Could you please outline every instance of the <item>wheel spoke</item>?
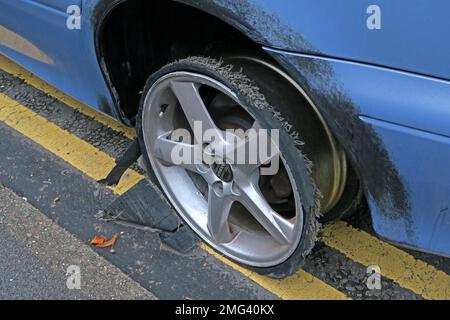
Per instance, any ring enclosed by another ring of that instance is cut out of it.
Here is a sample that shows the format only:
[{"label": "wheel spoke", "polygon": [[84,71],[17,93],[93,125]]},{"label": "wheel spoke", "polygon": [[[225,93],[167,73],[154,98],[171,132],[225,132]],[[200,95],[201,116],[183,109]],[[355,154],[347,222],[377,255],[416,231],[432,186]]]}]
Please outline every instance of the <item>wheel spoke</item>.
[{"label": "wheel spoke", "polygon": [[[241,170],[248,177],[252,176],[258,168],[266,164],[277,161],[278,165],[280,160],[280,152],[277,145],[266,131],[261,131],[259,125],[255,126],[251,129],[258,128],[248,132],[250,132],[245,139],[237,138],[237,142],[233,150],[227,150],[228,157],[234,156],[234,159],[238,159]],[[243,161],[242,155],[246,156]]]},{"label": "wheel spoke", "polygon": [[240,187],[241,191],[241,195],[238,200],[242,203],[253,216],[275,240],[281,244],[288,244],[292,240],[294,229],[294,225],[274,211],[262,194],[259,188],[254,183],[250,183],[243,187]]},{"label": "wheel spoke", "polygon": [[186,144],[181,142],[173,141],[169,139],[169,134],[164,134],[158,138],[155,142],[154,147],[154,153],[157,158],[168,164],[176,166],[180,166],[190,171],[197,172],[197,165],[201,163],[201,150],[199,154],[199,146],[197,145]]},{"label": "wheel spoke", "polygon": [[[217,138],[222,137],[222,135],[216,126],[209,113],[201,97],[196,84],[189,82],[182,82],[172,81],[171,86],[172,90],[178,99],[190,125],[195,134],[203,134],[207,129],[211,135],[217,136]],[[196,132],[195,127],[195,122],[200,122],[202,126],[202,132]],[[196,141],[201,141],[203,137],[196,137]]]},{"label": "wheel spoke", "polygon": [[[290,257],[294,249],[298,247],[303,228],[303,214],[299,196],[293,186],[290,171],[286,171],[287,177],[281,176],[291,163],[289,158],[281,157],[278,133],[265,128],[277,127],[277,123],[249,112],[232,88],[208,75],[180,70],[164,76],[155,83],[154,89],[148,93],[142,120],[142,133],[145,138],[147,153],[156,175],[169,200],[188,224],[206,241],[222,253],[247,265],[264,268],[278,265]],[[278,161],[281,166],[280,176],[263,178],[267,168]],[[287,215],[271,203],[286,203],[287,208],[292,204],[296,208]],[[268,194],[273,188],[277,191],[276,197]],[[225,111],[216,114],[216,110]]]},{"label": "wheel spoke", "polygon": [[213,238],[221,243],[227,243],[232,240],[232,236],[228,220],[231,208],[233,203],[233,198],[226,196],[217,194],[213,187],[209,187],[208,204],[208,228]]}]

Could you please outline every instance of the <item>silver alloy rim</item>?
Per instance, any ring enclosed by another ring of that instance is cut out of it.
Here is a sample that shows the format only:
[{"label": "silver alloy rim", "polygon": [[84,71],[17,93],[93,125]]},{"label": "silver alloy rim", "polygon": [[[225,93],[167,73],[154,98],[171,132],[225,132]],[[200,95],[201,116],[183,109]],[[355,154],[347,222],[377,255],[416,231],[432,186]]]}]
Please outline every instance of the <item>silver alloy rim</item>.
[{"label": "silver alloy rim", "polygon": [[[344,150],[339,146],[319,109],[299,84],[285,72],[273,63],[264,58],[244,55],[227,57],[227,62],[233,65],[258,65],[258,70],[255,76],[266,77],[279,77],[283,79],[278,88],[282,88],[291,85],[298,93],[302,97],[307,101],[309,107],[312,111],[320,124],[314,127],[309,127],[300,125],[301,131],[308,131],[312,136],[309,141],[304,141],[307,146],[314,146],[320,148],[314,150],[313,154],[309,154],[310,158],[315,164],[313,168],[312,176],[322,195],[320,202],[321,212],[325,218],[328,213],[334,209],[341,199],[347,184],[348,168],[347,159]],[[315,119],[311,118],[306,114],[302,112],[302,118],[309,123],[315,122]],[[324,133],[323,137],[316,133]],[[263,74],[260,70],[264,70]],[[278,89],[272,88],[276,91]]]},{"label": "silver alloy rim", "polygon": [[[289,168],[282,154],[278,154],[287,175],[293,201],[293,212],[291,216],[282,215],[275,211],[260,188],[260,167],[264,164],[250,165],[229,165],[233,177],[229,179],[218,173],[214,167],[205,165],[175,165],[171,157],[173,148],[182,144],[186,149],[187,143],[171,140],[171,133],[180,126],[180,118],[185,120],[186,129],[193,129],[195,121],[201,121],[203,130],[211,129],[217,132],[217,136],[223,136],[224,130],[218,127],[209,110],[207,103],[200,93],[200,88],[212,88],[217,94],[222,95],[233,102],[248,114],[249,112],[239,101],[236,94],[221,83],[207,76],[188,72],[173,72],[159,79],[149,91],[145,99],[142,120],[143,135],[147,153],[156,176],[168,199],[181,216],[198,235],[215,249],[238,262],[257,267],[270,267],[278,265],[287,260],[293,253],[299,244],[303,228],[303,208]],[[188,147],[194,151],[198,149],[211,156],[211,146],[197,145],[195,141]],[[215,143],[214,150],[220,150],[225,142],[219,138]],[[259,124],[252,115],[252,127],[259,128]]]}]

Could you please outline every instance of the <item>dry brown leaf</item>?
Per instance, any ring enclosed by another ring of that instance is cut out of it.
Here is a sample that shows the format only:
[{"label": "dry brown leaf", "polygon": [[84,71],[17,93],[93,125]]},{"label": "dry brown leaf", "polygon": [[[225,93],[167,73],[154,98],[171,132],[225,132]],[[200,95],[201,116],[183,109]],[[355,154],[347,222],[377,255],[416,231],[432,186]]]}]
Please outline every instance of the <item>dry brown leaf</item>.
[{"label": "dry brown leaf", "polygon": [[91,245],[97,245],[95,246],[102,245],[107,241],[107,238],[104,236],[97,236],[92,240],[90,241]]},{"label": "dry brown leaf", "polygon": [[118,236],[119,235],[115,234],[112,239],[106,242],[99,244],[97,244],[97,247],[104,248],[110,247],[114,247],[114,246],[118,239]]}]

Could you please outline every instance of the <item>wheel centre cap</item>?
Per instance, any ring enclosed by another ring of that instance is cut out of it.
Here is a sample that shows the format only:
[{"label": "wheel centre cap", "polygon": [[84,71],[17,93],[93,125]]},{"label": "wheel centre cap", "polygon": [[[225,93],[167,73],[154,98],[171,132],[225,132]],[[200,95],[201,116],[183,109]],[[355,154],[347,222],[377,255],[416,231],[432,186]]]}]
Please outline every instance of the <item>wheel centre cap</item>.
[{"label": "wheel centre cap", "polygon": [[214,163],[216,164],[213,164],[212,169],[215,174],[218,178],[224,182],[228,183],[232,181],[233,179],[233,174],[231,166],[225,163],[218,164]]}]

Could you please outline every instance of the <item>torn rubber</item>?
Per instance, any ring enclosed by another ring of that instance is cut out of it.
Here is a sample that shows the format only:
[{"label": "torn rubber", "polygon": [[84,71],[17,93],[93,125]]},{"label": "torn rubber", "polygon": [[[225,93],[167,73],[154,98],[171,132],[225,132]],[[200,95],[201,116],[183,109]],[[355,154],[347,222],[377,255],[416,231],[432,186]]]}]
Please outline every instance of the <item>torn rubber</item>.
[{"label": "torn rubber", "polygon": [[[276,122],[275,126],[292,141],[292,156],[297,157],[302,160],[302,173],[294,180],[297,186],[307,187],[308,201],[304,203],[305,218],[309,219],[303,230],[302,240],[292,256],[288,260],[277,266],[266,268],[261,268],[243,265],[248,268],[259,273],[275,278],[283,278],[296,272],[305,262],[305,258],[311,251],[316,241],[320,226],[317,219],[320,215],[320,199],[321,195],[312,177],[312,163],[301,150],[304,144],[296,130],[286,119],[278,109],[270,104],[256,83],[247,76],[239,66],[235,66],[224,61],[206,57],[191,57],[179,60],[164,67],[150,77],[143,92],[140,109],[137,119],[137,130],[140,137],[141,147],[145,147],[141,125],[143,107],[146,95],[156,81],[167,74],[181,70],[200,73],[211,77],[234,89],[239,98],[244,102],[244,106],[252,110],[255,116],[261,111],[261,117],[269,117]],[[147,175],[159,186],[158,180],[150,167]],[[144,153],[144,158],[147,164],[151,164],[148,156]]]},{"label": "torn rubber", "polygon": [[212,70],[228,81],[231,85],[237,89],[241,95],[246,97],[253,106],[260,110],[269,111],[275,119],[279,121],[282,127],[291,137],[297,147],[299,156],[305,163],[308,171],[310,182],[314,189],[314,203],[310,206],[316,219],[312,224],[310,232],[312,236],[303,256],[304,259],[312,250],[318,238],[318,235],[322,226],[319,221],[321,214],[321,210],[320,199],[323,197],[321,193],[312,177],[313,162],[302,152],[301,148],[305,143],[300,140],[300,136],[296,128],[285,119],[280,111],[269,103],[264,95],[256,84],[241,70],[237,70],[234,65],[225,63],[224,61],[209,57],[192,56],[184,59],[181,59],[169,65],[174,65],[181,63],[199,64]]},{"label": "torn rubber", "polygon": [[137,162],[142,153],[140,149],[140,145],[138,139],[135,139],[127,150],[124,154],[119,160],[116,165],[108,175],[105,179],[99,180],[98,183],[108,186],[116,186],[120,181],[122,177],[128,168],[136,162]]},{"label": "torn rubber", "polygon": [[174,232],[181,227],[181,221],[171,207],[163,200],[153,184],[147,180],[142,180],[132,188],[124,194],[116,199],[109,207],[102,211],[101,219],[108,221],[121,221],[130,223],[163,231]]},{"label": "torn rubber", "polygon": [[148,180],[142,180],[142,181],[118,198],[108,207],[97,215],[100,220],[110,222],[123,222],[130,225],[150,229],[158,233],[161,241],[165,245],[175,251],[182,254],[187,254],[195,247],[199,240],[196,236],[190,229],[183,225],[177,214],[170,206],[155,185]]}]

